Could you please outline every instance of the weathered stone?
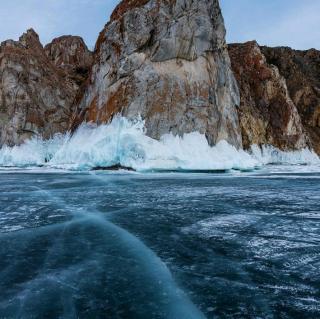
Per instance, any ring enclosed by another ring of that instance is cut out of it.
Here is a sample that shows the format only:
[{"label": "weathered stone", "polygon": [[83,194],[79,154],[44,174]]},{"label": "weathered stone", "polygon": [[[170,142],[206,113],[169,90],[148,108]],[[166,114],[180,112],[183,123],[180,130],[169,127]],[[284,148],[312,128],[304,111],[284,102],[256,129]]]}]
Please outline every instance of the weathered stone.
[{"label": "weathered stone", "polygon": [[160,0],[124,0],[116,8],[109,22],[101,33],[96,45],[95,54],[95,61],[91,72],[90,81],[79,103],[73,122],[74,128],[83,121],[102,123],[110,121],[117,112],[132,119],[140,115],[145,120],[147,135],[157,139],[169,132],[180,135],[197,130],[206,135],[211,145],[223,139],[238,147],[242,147],[240,130],[236,107],[239,103],[239,91],[230,67],[230,62],[225,41],[225,30],[218,0],[178,0],[174,1]]},{"label": "weathered stone", "polygon": [[55,39],[43,49],[36,32],[29,30],[18,41],[8,40],[2,43],[0,49],[0,146],[5,143],[11,145],[19,144],[31,136],[37,135],[47,138],[58,132],[65,132],[69,127],[75,128],[84,121],[91,121],[99,124],[109,122],[117,112],[129,118],[141,116],[145,121],[147,135],[157,139],[168,132],[178,135],[195,131],[205,134],[211,145],[223,139],[236,146],[248,148],[253,144],[270,144],[284,150],[300,149],[311,145],[320,155],[320,52],[316,50],[296,51],[289,48],[260,48],[256,42],[230,45],[229,52],[232,59],[232,66],[241,90],[241,102],[237,83],[234,78],[225,39],[224,23],[217,0],[123,0],[115,9],[109,22],[100,34],[93,56],[80,37],[65,36]]},{"label": "weathered stone", "polygon": [[[72,105],[78,86],[64,70],[59,68],[53,64],[47,56],[40,42],[37,34],[31,29],[21,36],[20,41],[15,41],[9,40],[2,43],[0,47],[0,146],[4,144],[13,145],[17,145],[22,143],[26,139],[36,135],[47,138],[58,132],[64,132],[68,129],[72,112]],[[68,46],[65,46],[65,50],[68,51]]]},{"label": "weathered stone", "polygon": [[307,130],[310,136],[313,147],[318,154],[320,154],[320,51],[312,49],[305,51],[300,51],[285,47],[272,48],[262,47],[261,49],[266,57],[268,62],[278,67],[281,73],[286,79],[287,84],[290,95],[297,108],[302,120],[304,126]]},{"label": "weathered stone", "polygon": [[309,139],[302,125],[301,119],[294,103],[291,99],[288,91],[285,78],[281,76],[277,67],[267,63],[266,59],[256,42],[249,42],[244,44],[235,44],[229,45],[229,53],[231,58],[233,70],[236,76],[240,89],[241,101],[241,105],[239,109],[239,116],[242,130],[243,144],[245,148],[249,148],[253,144],[267,144],[275,146],[283,150],[293,150],[305,148],[309,145]]},{"label": "weathered stone", "polygon": [[75,36],[61,36],[63,37],[56,38],[50,43],[45,46],[45,51],[47,55],[54,65],[63,70],[68,76],[70,81],[76,85],[75,89],[81,86],[88,76],[89,71],[91,67],[93,60],[92,54],[89,50],[81,37]]}]

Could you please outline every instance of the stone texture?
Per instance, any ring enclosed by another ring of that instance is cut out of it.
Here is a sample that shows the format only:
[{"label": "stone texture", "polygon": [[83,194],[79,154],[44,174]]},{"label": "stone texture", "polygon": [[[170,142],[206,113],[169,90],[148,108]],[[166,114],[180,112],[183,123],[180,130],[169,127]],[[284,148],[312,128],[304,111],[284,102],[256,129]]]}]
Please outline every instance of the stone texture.
[{"label": "stone texture", "polygon": [[[132,119],[141,115],[146,124],[146,134],[157,139],[169,132],[180,135],[197,130],[206,135],[211,145],[223,139],[238,147],[248,148],[253,144],[271,144],[283,150],[300,149],[311,145],[320,155],[320,52],[316,50],[298,51],[283,47],[277,48],[259,47],[256,42],[229,45],[229,53],[225,41],[225,30],[218,0],[124,0],[116,7],[109,22],[100,34],[93,56],[80,37],[66,36],[55,39],[43,49],[38,36],[31,28],[18,41],[8,40],[0,45],[0,144],[16,145],[35,135],[47,138],[58,132],[64,132],[71,127],[75,128],[84,121],[92,121],[99,124],[109,122],[117,112]],[[232,60],[232,72],[229,54]],[[241,102],[238,86],[241,92]]]},{"label": "stone texture", "polygon": [[316,152],[320,155],[320,51],[313,49],[305,51],[299,51],[286,47],[271,48],[265,47],[260,48],[266,57],[268,62],[278,67],[281,73],[286,79],[287,84],[290,95],[297,108],[302,120],[304,126],[308,132],[311,139],[312,145]]},{"label": "stone texture", "polygon": [[243,143],[244,147],[248,148],[253,144],[269,144],[277,147],[283,150],[291,150],[304,148],[309,145],[309,140],[304,128],[295,104],[290,97],[287,87],[285,78],[281,75],[277,67],[268,63],[267,62],[257,43],[253,41],[243,44],[235,44],[229,45],[229,52],[232,63],[232,67],[240,87],[241,103],[239,110],[239,115],[242,133]]},{"label": "stone texture", "polygon": [[88,77],[88,74],[92,64],[93,60],[92,52],[90,52],[82,38],[77,36],[61,36],[63,37],[56,38],[50,43],[45,46],[45,51],[47,55],[54,65],[63,70],[68,76],[71,81],[76,85],[75,89],[78,89]]},{"label": "stone texture", "polygon": [[[70,75],[66,72],[52,63],[46,54],[35,31],[31,29],[20,37],[19,41],[8,40],[2,43],[0,47],[0,144],[16,145],[21,144],[24,140],[33,136],[37,135],[47,138],[58,132],[65,132],[69,126],[72,110],[72,104],[78,88],[78,83],[72,80]],[[65,45],[65,50],[70,50]]]},{"label": "stone texture", "polygon": [[81,98],[73,120],[73,128],[83,121],[102,123],[110,121],[117,112],[132,119],[140,115],[145,120],[147,135],[157,139],[169,132],[180,135],[194,131],[205,133],[211,145],[223,139],[238,147],[242,146],[241,135],[236,107],[240,102],[238,89],[231,68],[225,38],[225,30],[218,0],[178,0],[174,1],[162,0],[124,0],[117,7],[113,13],[110,21],[101,33],[96,45],[95,58],[88,85]]}]

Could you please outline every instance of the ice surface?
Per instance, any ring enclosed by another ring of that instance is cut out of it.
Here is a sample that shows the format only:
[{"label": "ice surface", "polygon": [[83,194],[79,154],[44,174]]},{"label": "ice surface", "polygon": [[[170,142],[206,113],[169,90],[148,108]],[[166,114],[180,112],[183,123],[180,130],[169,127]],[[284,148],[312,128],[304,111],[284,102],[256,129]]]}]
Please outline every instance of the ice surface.
[{"label": "ice surface", "polygon": [[125,118],[118,116],[109,124],[97,126],[90,124],[84,124],[73,134],[58,135],[47,141],[37,138],[26,141],[23,145],[12,147],[4,146],[0,151],[0,166],[23,167],[36,166],[80,170],[86,170],[96,167],[106,167],[118,164],[141,171],[150,170],[228,170],[232,169],[245,170],[251,170],[270,163],[303,164],[319,164],[320,160],[316,154],[309,150],[305,150],[294,152],[282,152],[270,146],[265,146],[261,149],[257,146],[253,146],[250,153],[236,149],[225,141],[221,141],[217,145],[210,147],[204,135],[197,132],[186,134],[182,137],[165,134],[159,141],[146,136],[144,129],[144,122],[140,119],[131,122]]},{"label": "ice surface", "polygon": [[319,164],[320,162],[319,158],[315,152],[307,148],[302,150],[296,151],[291,151],[285,152],[275,148],[269,145],[265,145],[260,148],[258,145],[252,145],[251,150],[252,156],[262,164],[266,165],[267,164],[289,164],[294,165],[315,164]]},{"label": "ice surface", "polygon": [[319,173],[268,173],[269,168],[247,173],[201,174],[158,173],[154,174],[107,174],[96,172],[39,174],[39,169],[18,169],[16,173],[1,173],[0,196],[0,301],[0,317],[15,318],[171,318],[255,318],[294,318],[320,318],[319,279],[320,234]]}]

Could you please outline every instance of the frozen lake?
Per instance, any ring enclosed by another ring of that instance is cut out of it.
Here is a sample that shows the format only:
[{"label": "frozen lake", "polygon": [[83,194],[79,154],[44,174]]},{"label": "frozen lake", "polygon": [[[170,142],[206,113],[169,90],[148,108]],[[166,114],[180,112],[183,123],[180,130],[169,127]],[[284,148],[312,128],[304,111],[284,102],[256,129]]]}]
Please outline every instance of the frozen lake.
[{"label": "frozen lake", "polygon": [[164,318],[168,319],[213,318],[320,318],[320,175],[317,171],[311,172],[303,167],[286,170],[268,167],[258,171],[245,173],[235,172],[230,173],[194,174],[165,173],[161,174],[85,172],[81,173],[46,171],[1,171],[0,179],[0,318],[128,318],[143,319]]}]

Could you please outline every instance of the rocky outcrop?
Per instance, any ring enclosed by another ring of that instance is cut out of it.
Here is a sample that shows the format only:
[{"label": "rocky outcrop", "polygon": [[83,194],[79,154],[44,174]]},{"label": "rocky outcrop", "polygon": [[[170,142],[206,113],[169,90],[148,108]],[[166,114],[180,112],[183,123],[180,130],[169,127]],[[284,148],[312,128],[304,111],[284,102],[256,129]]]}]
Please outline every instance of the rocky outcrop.
[{"label": "rocky outcrop", "polygon": [[169,132],[180,135],[197,130],[206,135],[209,142],[213,144],[223,139],[238,147],[242,146],[240,130],[236,107],[239,103],[239,92],[231,68],[226,44],[224,23],[220,10],[218,0],[178,0],[174,1],[160,0],[124,0],[117,7],[113,13],[110,21],[101,33],[97,42],[95,52],[95,60],[88,85],[80,101],[74,119],[74,127],[83,121],[92,121],[98,123],[108,122],[115,114],[119,113],[130,118],[134,118],[141,115],[145,122],[147,135],[157,139]]},{"label": "rocky outcrop", "polygon": [[272,145],[284,150],[302,149],[308,146],[309,141],[295,104],[291,98],[287,88],[286,80],[280,73],[277,67],[267,62],[264,55],[256,42],[250,42],[243,44],[235,44],[229,45],[229,52],[232,63],[232,67],[240,87],[241,103],[239,110],[239,115],[242,133],[244,147],[248,148],[253,144],[261,145],[266,144]]},{"label": "rocky outcrop", "polygon": [[77,86],[76,89],[82,85],[85,80],[86,80],[93,61],[92,53],[87,47],[82,38],[77,36],[61,36],[63,37],[56,38],[50,43],[45,46],[45,51],[47,55],[54,65],[63,70],[68,76],[71,81]]},{"label": "rocky outcrop", "polygon": [[261,49],[269,63],[277,66],[281,74],[285,77],[289,93],[299,112],[304,126],[308,132],[311,139],[312,145],[318,154],[320,154],[320,51],[313,49],[305,51],[299,51],[284,47],[273,48],[261,47]]},{"label": "rocky outcrop", "polygon": [[[78,82],[72,80],[72,76],[62,68],[54,64],[48,57],[40,42],[37,34],[31,29],[26,32],[18,41],[9,40],[2,43],[0,47],[0,144],[16,145],[21,143],[26,139],[36,135],[47,138],[58,132],[65,132],[69,126],[71,115],[73,113],[72,106],[78,87]],[[72,48],[69,49],[66,44],[65,51],[71,52]]]},{"label": "rocky outcrop", "polygon": [[35,135],[47,138],[58,132],[64,132],[70,128],[74,129],[84,121],[100,124],[108,122],[118,113],[129,118],[143,117],[147,135],[157,139],[168,132],[178,135],[195,131],[205,134],[211,146],[221,140],[225,140],[239,148],[243,146],[247,149],[253,144],[271,144],[283,150],[301,149],[311,145],[320,155],[320,52],[315,50],[298,51],[287,48],[273,48],[261,47],[255,42],[227,46],[225,42],[225,30],[218,0],[123,0],[115,9],[110,20],[99,36],[93,56],[80,37],[66,36],[57,38],[43,48],[36,33],[31,28],[17,41],[7,40],[0,45],[0,144],[16,145]]}]

